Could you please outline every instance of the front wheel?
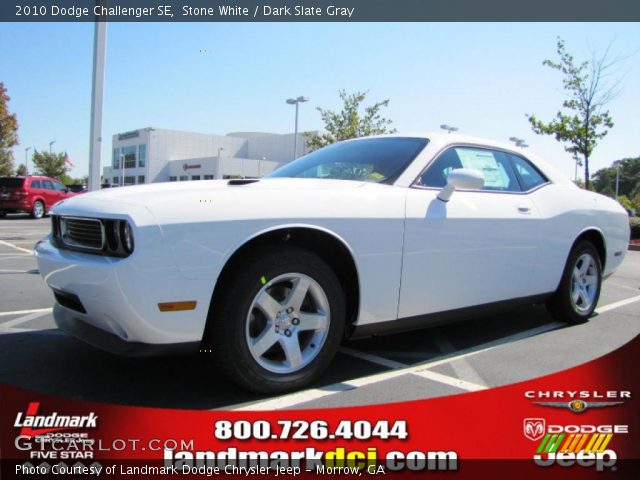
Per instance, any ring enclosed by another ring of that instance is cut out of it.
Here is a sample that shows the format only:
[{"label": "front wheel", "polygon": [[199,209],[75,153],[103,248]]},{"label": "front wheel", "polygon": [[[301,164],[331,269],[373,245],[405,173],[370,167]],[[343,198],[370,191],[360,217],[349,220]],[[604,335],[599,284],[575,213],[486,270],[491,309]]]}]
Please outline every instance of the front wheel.
[{"label": "front wheel", "polygon": [[599,254],[592,243],[584,241],[577,244],[571,251],[558,289],[553,296],[547,303],[548,309],[552,316],[558,320],[576,324],[585,322],[594,312],[599,299],[602,281],[601,262]]},{"label": "front wheel", "polygon": [[211,350],[216,363],[231,380],[248,389],[262,393],[278,393],[305,387],[322,373],[335,355],[343,335],[345,320],[345,301],[340,282],[331,268],[316,254],[298,247],[288,246],[270,248],[246,259],[225,279],[220,292],[214,298],[213,313],[202,348]]}]

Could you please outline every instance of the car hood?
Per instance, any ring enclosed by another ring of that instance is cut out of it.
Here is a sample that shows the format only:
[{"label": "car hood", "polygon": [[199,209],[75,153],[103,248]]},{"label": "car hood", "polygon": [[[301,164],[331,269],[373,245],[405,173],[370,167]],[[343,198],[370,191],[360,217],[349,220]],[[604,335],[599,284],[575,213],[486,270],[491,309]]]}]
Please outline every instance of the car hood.
[{"label": "car hood", "polygon": [[328,195],[337,195],[355,190],[367,184],[367,182],[325,179],[267,178],[248,183],[244,181],[222,180],[171,182],[106,189],[75,196],[58,203],[51,213],[69,215],[111,217],[143,210],[153,213],[157,217],[165,217],[173,213],[201,210],[206,207],[209,212],[233,216],[242,212],[263,210],[259,207],[282,205],[288,201],[307,199],[317,203]]}]

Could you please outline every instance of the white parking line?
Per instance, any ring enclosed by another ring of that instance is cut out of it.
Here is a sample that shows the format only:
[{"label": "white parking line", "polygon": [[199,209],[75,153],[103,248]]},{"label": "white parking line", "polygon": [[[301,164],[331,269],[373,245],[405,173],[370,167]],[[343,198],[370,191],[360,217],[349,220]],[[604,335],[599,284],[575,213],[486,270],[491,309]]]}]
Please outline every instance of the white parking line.
[{"label": "white parking line", "polygon": [[0,323],[0,329],[5,330],[10,329],[15,326],[25,323],[45,315],[49,312],[47,311],[41,311],[39,312],[34,312],[29,314],[7,322]]},{"label": "white parking line", "polygon": [[18,250],[27,253],[32,254],[34,253],[33,250],[28,249],[20,247],[9,242],[2,240],[0,240],[0,245],[4,245]]},{"label": "white parking line", "polygon": [[596,313],[601,314],[611,310],[619,308],[636,302],[640,301],[640,295],[615,302],[611,304],[600,307],[596,309]]},{"label": "white parking line", "polygon": [[0,317],[4,316],[21,315],[22,315],[39,312],[51,312],[53,308],[50,307],[46,308],[34,309],[26,310],[12,311],[4,312],[0,312]]},{"label": "white parking line", "polygon": [[368,353],[362,352],[345,347],[341,347],[339,352],[358,358],[393,369],[404,368],[408,367],[409,365],[398,362],[382,357]]},{"label": "white parking line", "polygon": [[466,381],[458,378],[452,377],[428,370],[423,370],[418,372],[412,372],[411,374],[437,382],[445,384],[467,391],[477,391],[484,390],[488,388],[486,385],[482,385]]},{"label": "white parking line", "polygon": [[[336,393],[347,391],[357,388],[348,383],[337,383],[332,385],[316,389],[311,389],[280,396],[272,399],[246,405],[237,406],[236,408],[231,407],[231,410],[238,411],[268,410],[275,410],[282,409],[335,394]],[[224,410],[229,410],[229,407],[223,407]]]},{"label": "white parking line", "polygon": [[[465,358],[461,358],[451,362],[450,365],[458,379],[464,379],[472,385],[483,386],[486,388],[486,383],[479,374]],[[457,351],[455,347],[440,328],[434,329],[431,336],[440,350],[444,354],[451,354]]]},{"label": "white parking line", "polygon": [[463,350],[458,351],[456,355],[446,355],[436,360],[430,360],[408,367],[391,370],[372,375],[337,383],[318,389],[312,389],[281,396],[272,399],[236,407],[226,407],[225,409],[246,411],[255,410],[284,409],[331,395],[337,393],[351,390],[408,374],[416,374],[427,377],[431,380],[438,381],[446,380],[446,384],[452,385],[452,382],[458,382],[456,387],[473,392],[472,388],[483,388],[483,386],[464,381],[432,372],[424,373],[430,368],[459,359],[491,350],[505,343],[510,343],[566,326],[560,322],[555,322],[506,337]]}]

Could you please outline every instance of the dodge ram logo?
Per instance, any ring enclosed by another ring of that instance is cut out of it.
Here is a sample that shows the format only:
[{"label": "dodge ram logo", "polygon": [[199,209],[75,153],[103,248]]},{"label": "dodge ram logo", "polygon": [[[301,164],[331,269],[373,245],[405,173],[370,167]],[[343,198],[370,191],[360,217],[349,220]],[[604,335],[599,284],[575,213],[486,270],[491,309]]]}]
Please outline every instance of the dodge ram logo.
[{"label": "dodge ram logo", "polygon": [[528,418],[524,419],[523,428],[525,437],[533,441],[540,439],[545,433],[545,419],[539,418]]}]

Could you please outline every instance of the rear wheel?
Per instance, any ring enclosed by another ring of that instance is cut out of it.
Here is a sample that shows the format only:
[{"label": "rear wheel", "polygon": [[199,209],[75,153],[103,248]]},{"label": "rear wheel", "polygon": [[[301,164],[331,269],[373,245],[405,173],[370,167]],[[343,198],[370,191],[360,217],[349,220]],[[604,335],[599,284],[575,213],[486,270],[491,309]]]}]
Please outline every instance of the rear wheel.
[{"label": "rear wheel", "polygon": [[575,324],[584,322],[592,316],[598,302],[602,283],[601,261],[598,253],[591,242],[583,241],[575,245],[569,256],[559,287],[553,296],[547,303],[548,310],[555,319]]},{"label": "rear wheel", "polygon": [[0,211],[0,218],[5,218],[6,216],[6,212],[1,210]]},{"label": "rear wheel", "polygon": [[214,298],[213,313],[203,347],[211,350],[214,359],[221,369],[231,380],[248,389],[263,393],[275,393],[301,388],[316,379],[326,368],[334,356],[342,338],[345,321],[344,295],[338,279],[333,271],[320,257],[309,251],[295,247],[272,247],[244,260],[226,280],[221,293]]},{"label": "rear wheel", "polygon": [[37,200],[34,204],[32,208],[31,216],[36,219],[39,219],[43,217],[45,213],[45,207],[43,202],[39,200]]}]

